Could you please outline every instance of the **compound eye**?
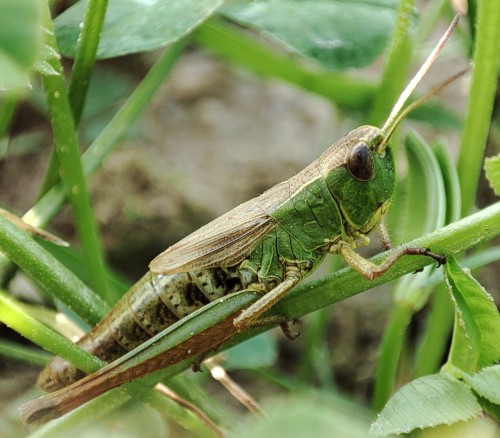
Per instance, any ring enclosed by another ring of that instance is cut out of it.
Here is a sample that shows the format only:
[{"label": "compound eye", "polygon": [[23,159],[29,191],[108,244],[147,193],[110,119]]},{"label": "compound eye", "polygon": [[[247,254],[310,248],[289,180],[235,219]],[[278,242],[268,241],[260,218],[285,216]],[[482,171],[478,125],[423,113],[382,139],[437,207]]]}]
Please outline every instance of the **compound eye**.
[{"label": "compound eye", "polygon": [[347,163],[347,167],[351,175],[356,179],[362,181],[367,181],[373,178],[374,170],[374,164],[372,154],[368,145],[364,142],[360,142],[355,146],[352,149],[348,158]]}]

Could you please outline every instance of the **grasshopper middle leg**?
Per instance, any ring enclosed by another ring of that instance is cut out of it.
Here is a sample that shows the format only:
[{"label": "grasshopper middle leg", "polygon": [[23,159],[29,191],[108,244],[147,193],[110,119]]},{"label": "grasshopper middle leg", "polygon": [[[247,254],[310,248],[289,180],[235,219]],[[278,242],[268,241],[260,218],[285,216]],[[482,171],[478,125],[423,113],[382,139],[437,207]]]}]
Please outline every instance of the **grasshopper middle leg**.
[{"label": "grasshopper middle leg", "polygon": [[246,309],[234,320],[234,325],[238,330],[242,330],[248,327],[259,325],[267,325],[275,323],[279,323],[283,326],[284,323],[285,325],[284,331],[287,336],[288,327],[282,317],[275,318],[271,316],[272,320],[268,318],[259,318],[264,312],[268,310],[276,303],[287,293],[296,286],[296,285],[301,279],[300,268],[293,266],[289,266],[286,271],[285,280]]}]

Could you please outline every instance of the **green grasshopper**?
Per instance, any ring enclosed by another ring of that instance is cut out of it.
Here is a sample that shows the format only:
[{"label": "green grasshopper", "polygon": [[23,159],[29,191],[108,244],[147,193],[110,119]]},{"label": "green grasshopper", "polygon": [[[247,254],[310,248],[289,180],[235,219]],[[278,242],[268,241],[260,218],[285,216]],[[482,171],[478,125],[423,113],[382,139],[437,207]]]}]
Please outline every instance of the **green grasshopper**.
[{"label": "green grasshopper", "polygon": [[195,336],[158,357],[150,360],[125,373],[108,373],[108,367],[89,376],[59,358],[55,358],[41,374],[38,381],[39,386],[54,393],[31,402],[24,408],[24,415],[28,422],[57,416],[102,393],[125,382],[196,355],[204,355],[235,333],[256,325],[279,323],[289,337],[294,338],[288,323],[279,317],[266,318],[262,315],[316,268],[328,253],[341,255],[346,263],[368,279],[372,280],[387,271],[397,260],[406,255],[422,255],[431,257],[440,264],[445,262],[444,256],[434,254],[428,248],[402,247],[395,249],[381,265],[376,265],[359,255],[354,249],[357,245],[369,243],[367,235],[379,228],[387,250],[390,246],[383,224],[383,219],[389,207],[395,184],[395,163],[388,142],[397,125],[411,109],[428,99],[461,74],[456,75],[401,112],[404,103],[424,75],[451,34],[458,21],[457,17],[400,98],[383,128],[364,126],[357,128],[335,143],[316,160],[295,176],[225,214],[167,249],[150,263],[150,271],[132,287],[103,320],[78,342],[79,346],[107,362],[111,362],[209,303],[238,291],[249,290],[262,294],[256,302],[222,322],[217,328]]}]

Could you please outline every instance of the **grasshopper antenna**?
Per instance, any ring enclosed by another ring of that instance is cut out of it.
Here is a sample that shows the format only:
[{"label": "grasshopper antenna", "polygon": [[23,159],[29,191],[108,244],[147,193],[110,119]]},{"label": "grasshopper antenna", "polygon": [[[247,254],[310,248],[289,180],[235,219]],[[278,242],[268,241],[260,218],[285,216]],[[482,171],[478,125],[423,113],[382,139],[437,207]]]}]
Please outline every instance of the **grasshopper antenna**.
[{"label": "grasshopper antenna", "polygon": [[391,136],[401,120],[412,110],[425,102],[463,74],[468,70],[461,71],[434,88],[427,94],[413,103],[400,114],[401,109],[416,87],[429,70],[453,32],[458,23],[460,16],[457,14],[448,28],[435,47],[412,79],[403,91],[393,108],[387,120],[381,130],[382,141],[376,149],[376,153],[381,153],[385,148]]}]

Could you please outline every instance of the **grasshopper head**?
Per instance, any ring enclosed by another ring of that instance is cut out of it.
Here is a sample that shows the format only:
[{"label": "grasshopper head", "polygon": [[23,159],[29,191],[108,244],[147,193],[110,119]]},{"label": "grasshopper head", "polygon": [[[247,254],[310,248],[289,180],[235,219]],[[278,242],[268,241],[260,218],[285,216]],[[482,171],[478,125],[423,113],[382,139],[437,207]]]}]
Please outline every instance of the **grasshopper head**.
[{"label": "grasshopper head", "polygon": [[353,237],[369,233],[378,225],[388,209],[395,184],[395,168],[392,153],[388,143],[397,126],[412,110],[421,105],[449,84],[464,74],[467,70],[458,72],[403,109],[408,98],[433,63],[452,33],[459,20],[458,14],[434,49],[401,94],[384,125],[381,129],[371,126],[362,126],[352,131],[336,143],[320,157],[321,171],[330,192],[337,202],[344,219],[346,233]]},{"label": "grasshopper head", "polygon": [[391,148],[387,147],[379,153],[376,149],[381,141],[381,129],[371,126],[362,126],[352,131],[327,150],[320,158],[320,166],[328,188],[330,192],[337,202],[344,219],[346,231],[350,235],[368,234],[377,226],[388,209],[395,184],[395,167]]}]

